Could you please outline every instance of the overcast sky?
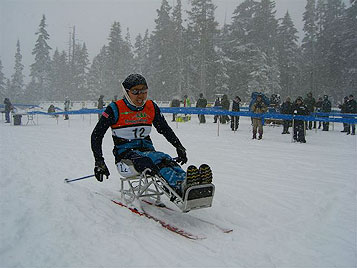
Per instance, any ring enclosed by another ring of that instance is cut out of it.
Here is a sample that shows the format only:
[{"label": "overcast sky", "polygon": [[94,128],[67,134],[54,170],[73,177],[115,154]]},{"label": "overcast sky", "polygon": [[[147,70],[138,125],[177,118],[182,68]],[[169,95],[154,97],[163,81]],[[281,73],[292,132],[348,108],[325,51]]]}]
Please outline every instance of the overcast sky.
[{"label": "overcast sky", "polygon": [[[120,21],[124,36],[129,26],[132,42],[138,33],[144,33],[146,29],[153,30],[157,14],[156,10],[160,8],[161,0],[0,0],[0,58],[4,67],[3,71],[8,79],[13,72],[14,60],[17,39],[19,39],[25,68],[24,75],[29,76],[29,66],[34,61],[32,53],[36,39],[36,33],[43,14],[46,16],[47,30],[50,36],[49,44],[52,48],[51,57],[56,47],[61,51],[68,49],[68,43],[70,28],[75,25],[78,40],[86,43],[91,60],[97,54],[102,46],[107,43],[110,27],[114,21]],[[302,16],[307,0],[276,0],[277,18],[282,18],[288,9],[297,28],[302,36]],[[217,7],[215,16],[221,26],[225,21],[230,23],[233,10],[244,0],[213,0]],[[189,0],[182,0],[184,10],[189,8]],[[172,5],[176,4],[176,0],[167,0]]]}]

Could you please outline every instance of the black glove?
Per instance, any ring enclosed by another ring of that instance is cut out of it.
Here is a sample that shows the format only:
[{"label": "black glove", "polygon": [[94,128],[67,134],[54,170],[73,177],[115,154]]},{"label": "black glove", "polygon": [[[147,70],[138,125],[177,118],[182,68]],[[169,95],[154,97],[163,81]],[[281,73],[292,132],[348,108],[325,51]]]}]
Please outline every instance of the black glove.
[{"label": "black glove", "polygon": [[103,180],[103,176],[105,175],[107,180],[110,174],[110,173],[104,161],[105,160],[96,160],[95,165],[94,171],[96,179],[100,182],[104,181]]},{"label": "black glove", "polygon": [[186,163],[187,163],[188,159],[187,160],[186,149],[182,146],[177,147],[176,149],[178,156],[176,160],[176,162],[182,165]]}]

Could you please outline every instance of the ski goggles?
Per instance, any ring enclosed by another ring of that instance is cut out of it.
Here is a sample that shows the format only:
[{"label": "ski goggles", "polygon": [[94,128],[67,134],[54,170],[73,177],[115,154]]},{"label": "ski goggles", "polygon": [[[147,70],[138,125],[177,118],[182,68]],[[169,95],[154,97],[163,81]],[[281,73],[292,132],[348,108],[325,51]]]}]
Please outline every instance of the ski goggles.
[{"label": "ski goggles", "polygon": [[145,94],[148,92],[148,88],[144,89],[130,89],[129,92],[134,95]]}]

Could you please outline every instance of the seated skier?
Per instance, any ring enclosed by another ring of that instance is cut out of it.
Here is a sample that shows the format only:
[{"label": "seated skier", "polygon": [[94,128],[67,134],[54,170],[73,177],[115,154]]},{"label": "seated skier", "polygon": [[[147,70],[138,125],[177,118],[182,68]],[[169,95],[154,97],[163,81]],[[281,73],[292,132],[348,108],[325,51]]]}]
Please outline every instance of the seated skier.
[{"label": "seated skier", "polygon": [[[186,189],[192,186],[202,184],[207,184],[212,182],[212,172],[210,168],[207,164],[203,164],[198,168],[192,165],[188,167],[187,172],[182,169],[179,164],[183,165],[188,161],[185,149],[178,138],[168,124],[157,105],[152,100],[148,100],[148,87],[145,78],[139,74],[131,74],[122,82],[124,98],[110,104],[103,113],[93,131],[91,137],[91,146],[95,160],[95,166],[94,170],[95,176],[98,181],[102,182],[105,175],[108,180],[110,174],[103,157],[102,150],[102,141],[105,134],[109,127],[111,128],[114,145],[113,153],[115,157],[115,163],[119,169],[119,163],[123,160],[130,160],[136,170],[140,173],[149,168],[152,174],[158,175],[165,179],[172,189],[176,191],[180,196],[184,195]],[[152,124],[176,149],[178,156],[175,160],[165,153],[156,151],[151,140],[150,135]]]}]

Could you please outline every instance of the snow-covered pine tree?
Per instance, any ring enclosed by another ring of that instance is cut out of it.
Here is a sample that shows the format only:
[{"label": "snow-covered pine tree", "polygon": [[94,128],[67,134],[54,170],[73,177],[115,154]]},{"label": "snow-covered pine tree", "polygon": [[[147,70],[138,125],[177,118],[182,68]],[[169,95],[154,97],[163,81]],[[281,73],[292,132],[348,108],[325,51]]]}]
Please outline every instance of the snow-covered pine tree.
[{"label": "snow-covered pine tree", "polygon": [[3,67],[1,59],[0,60],[0,100],[3,100],[6,96],[7,95],[6,88],[6,80],[5,76],[3,72]]},{"label": "snow-covered pine tree", "polygon": [[148,72],[150,64],[149,61],[149,42],[150,44],[149,32],[150,31],[146,30],[143,38],[141,34],[140,34],[136,37],[134,47],[134,71],[137,73],[143,74],[145,76],[144,77],[148,78]]},{"label": "snow-covered pine tree", "polygon": [[50,84],[50,97],[49,99],[53,101],[58,100],[56,101],[63,100],[67,96],[69,96],[69,86],[70,88],[69,81],[70,81],[69,76],[69,69],[66,52],[64,50],[61,54],[56,47],[56,49],[53,56],[51,65]]},{"label": "snow-covered pine tree", "polygon": [[303,38],[301,47],[302,49],[302,60],[303,58],[301,69],[302,67],[302,86],[304,89],[308,89],[314,93],[315,93],[317,88],[316,83],[316,54],[317,32],[317,25],[316,0],[307,0],[307,2],[303,16],[304,25],[303,30],[305,34],[304,38]]},{"label": "snow-covered pine tree", "polygon": [[122,37],[121,27],[119,22],[114,22],[111,28],[109,36],[109,42],[107,48],[107,66],[105,74],[106,86],[108,87],[105,95],[111,96],[118,95],[119,92],[121,92],[121,83],[130,72],[131,71],[128,66],[131,66],[133,61],[131,49],[126,42]]},{"label": "snow-covered pine tree", "polygon": [[134,61],[133,46],[131,42],[131,37],[129,28],[127,28],[127,30],[124,41],[122,47],[122,61],[125,67],[124,73],[125,77],[126,77],[134,71]]},{"label": "snow-covered pine tree", "polygon": [[194,57],[193,53],[195,44],[195,38],[194,33],[192,28],[189,24],[185,30],[184,28],[183,37],[183,75],[184,79],[182,87],[182,93],[181,98],[185,95],[190,95],[192,91],[193,92],[198,91],[196,90],[195,89],[195,84],[197,79],[196,72],[197,74],[196,67],[194,64]]},{"label": "snow-covered pine tree", "polygon": [[24,93],[24,76],[23,74],[24,66],[22,63],[22,57],[20,45],[20,41],[18,39],[16,46],[15,60],[14,71],[13,75],[11,77],[11,83],[9,95],[8,97],[14,101],[19,101],[23,99]]},{"label": "snow-covered pine tree", "polygon": [[344,71],[344,80],[348,82],[346,82],[345,95],[353,93],[357,97],[357,51],[356,47],[357,41],[357,1],[351,0],[351,5],[346,11],[345,17],[345,21],[343,33],[343,56],[346,63],[346,67]]},{"label": "snow-covered pine tree", "polygon": [[277,36],[278,22],[275,16],[276,12],[275,7],[275,1],[269,0],[261,0],[257,7],[252,23],[253,23],[251,34],[252,41],[259,49],[263,53],[259,55],[265,57],[260,60],[267,63],[267,68],[259,68],[254,71],[263,70],[268,71],[268,73],[259,75],[261,76],[265,76],[268,78],[267,83],[262,86],[268,90],[266,93],[279,93],[281,89],[279,82],[279,76],[280,76],[277,57]]},{"label": "snow-covered pine tree", "polygon": [[250,60],[249,65],[249,79],[248,79],[246,95],[251,97],[251,93],[256,91],[266,93],[272,93],[272,89],[270,86],[270,77],[268,76],[271,71],[271,67],[268,62],[268,58],[265,52],[264,52],[258,47],[252,44],[248,51]]},{"label": "snow-covered pine tree", "polygon": [[32,82],[35,84],[33,88],[36,92],[32,92],[32,96],[37,98],[37,100],[47,100],[50,98],[49,93],[49,85],[50,81],[49,77],[51,61],[50,57],[50,53],[51,47],[46,43],[49,39],[49,35],[46,29],[46,19],[45,15],[43,15],[39,26],[39,30],[36,32],[37,38],[35,45],[35,47],[32,52],[35,58],[35,62],[31,66],[31,70],[30,75],[32,78]]},{"label": "snow-covered pine tree", "polygon": [[145,59],[145,54],[143,40],[142,36],[140,33],[136,36],[135,40],[133,54],[134,52],[134,69],[136,73],[143,73],[143,66]]},{"label": "snow-covered pine tree", "polygon": [[233,13],[232,22],[230,25],[226,25],[222,30],[226,32],[221,35],[223,39],[220,45],[222,47],[227,63],[227,71],[229,79],[229,86],[231,94],[237,95],[238,94],[243,98],[250,97],[250,89],[248,89],[248,83],[250,79],[251,68],[250,67],[252,59],[250,56],[251,52],[255,50],[255,46],[252,42],[252,36],[253,20],[258,4],[255,0],[245,0],[244,2],[237,6]]},{"label": "snow-covered pine tree", "polygon": [[[88,77],[88,84],[89,98],[93,100],[93,99],[97,99],[99,95],[104,94],[102,95],[110,96],[111,92],[108,90],[107,85],[108,81],[106,79],[107,66],[108,58],[107,60],[108,54],[108,50],[107,46],[103,46],[100,51],[98,55],[95,56],[90,67]],[[120,90],[119,88],[118,91]]]},{"label": "snow-covered pine tree", "polygon": [[183,93],[184,79],[184,55],[183,50],[184,42],[183,38],[184,28],[182,24],[183,23],[182,14],[182,5],[181,0],[177,0],[177,3],[173,10],[172,15],[173,26],[174,32],[173,38],[174,38],[173,42],[176,44],[174,52],[176,57],[174,65],[172,66],[174,70],[173,71],[175,74],[173,83],[175,84],[177,89],[176,91],[176,95],[181,98],[183,96],[182,91]]},{"label": "snow-covered pine tree", "polygon": [[290,96],[294,93],[298,92],[300,84],[298,84],[300,73],[299,66],[300,52],[298,42],[298,32],[294,25],[289,13],[287,11],[283,19],[281,19],[281,23],[278,28],[277,38],[278,40],[278,60],[280,76],[280,85],[282,90],[281,94],[285,96]]},{"label": "snow-covered pine tree", "polygon": [[157,11],[157,17],[155,20],[155,29],[152,34],[151,38],[149,56],[149,60],[151,64],[151,68],[149,69],[148,78],[152,89],[150,92],[155,99],[166,100],[170,99],[177,91],[175,67],[175,61],[176,59],[175,54],[176,44],[174,44],[174,28],[172,20],[170,16],[170,12],[172,8],[166,0],[162,0],[161,6]]},{"label": "snow-covered pine tree", "polygon": [[192,79],[194,90],[193,95],[197,95],[201,93],[208,97],[213,97],[213,93],[216,89],[217,85],[215,80],[218,69],[217,63],[219,63],[219,58],[215,49],[216,43],[216,39],[218,35],[218,24],[215,20],[214,12],[216,7],[211,0],[191,0],[191,10],[187,12],[188,14],[188,19],[189,29],[191,32],[190,37],[192,37],[191,43],[192,51],[192,56],[191,63],[193,66],[193,81]]},{"label": "snow-covered pine tree", "polygon": [[325,8],[324,13],[320,14],[320,27],[321,31],[319,33],[317,43],[317,47],[319,58],[317,61],[318,77],[317,83],[320,87],[320,93],[331,95],[332,99],[336,101],[343,98],[343,88],[345,87],[343,79],[343,69],[345,68],[343,56],[343,38],[342,34],[344,29],[344,25],[343,20],[345,12],[345,7],[342,0],[326,0],[323,6]]},{"label": "snow-covered pine tree", "polygon": [[87,75],[89,67],[89,62],[87,49],[85,43],[82,44],[84,45],[78,44],[75,45],[74,58],[72,59],[73,63],[72,74],[72,89],[71,98],[74,100],[85,100],[88,96]]}]

